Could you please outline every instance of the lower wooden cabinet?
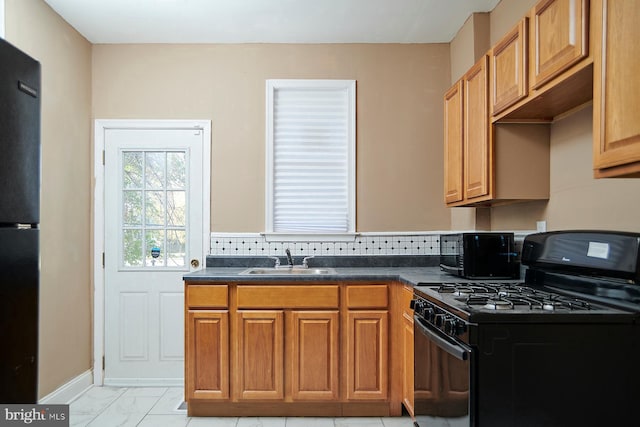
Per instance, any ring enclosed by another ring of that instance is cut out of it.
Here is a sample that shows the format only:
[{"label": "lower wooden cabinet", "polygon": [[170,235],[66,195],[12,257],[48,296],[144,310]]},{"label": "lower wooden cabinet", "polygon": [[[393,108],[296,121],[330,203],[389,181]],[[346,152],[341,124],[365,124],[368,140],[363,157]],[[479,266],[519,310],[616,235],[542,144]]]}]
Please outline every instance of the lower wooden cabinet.
[{"label": "lower wooden cabinet", "polygon": [[284,399],[284,311],[257,310],[255,311],[237,311],[236,316],[236,361],[235,382],[238,399]]},{"label": "lower wooden cabinet", "polygon": [[374,311],[349,311],[348,316],[347,343],[347,399],[386,399],[388,394],[388,311],[384,310]]},{"label": "lower wooden cabinet", "polygon": [[410,309],[410,302],[413,298],[413,289],[405,287],[402,290],[402,295],[401,299],[402,303],[402,402],[408,413],[412,416],[414,415],[414,327],[413,310]]},{"label": "lower wooden cabinet", "polygon": [[321,401],[339,399],[339,311],[292,311],[289,315],[290,334],[287,338],[291,348],[290,357],[291,396],[293,400],[310,400]]},{"label": "lower wooden cabinet", "polygon": [[400,385],[392,386],[393,373],[389,351],[390,329],[394,324],[400,336],[400,322],[392,319],[390,310],[393,306],[389,284],[335,283],[306,285],[276,284],[233,284],[223,287],[214,282],[209,290],[203,282],[198,282],[191,291],[187,282],[185,346],[186,350],[185,377],[186,397],[189,416],[380,416],[401,415]]},{"label": "lower wooden cabinet", "polygon": [[[338,365],[339,315],[338,311],[276,311],[264,310],[246,311],[236,312],[236,330],[237,340],[235,381],[238,400],[254,400],[285,399],[285,378],[291,379],[290,396],[291,400],[312,400],[317,401],[337,399],[339,395],[338,382]],[[289,349],[286,364],[285,355]]]},{"label": "lower wooden cabinet", "polygon": [[228,311],[191,310],[187,312],[186,345],[186,388],[185,393],[187,398],[220,400],[229,398],[229,342]]}]

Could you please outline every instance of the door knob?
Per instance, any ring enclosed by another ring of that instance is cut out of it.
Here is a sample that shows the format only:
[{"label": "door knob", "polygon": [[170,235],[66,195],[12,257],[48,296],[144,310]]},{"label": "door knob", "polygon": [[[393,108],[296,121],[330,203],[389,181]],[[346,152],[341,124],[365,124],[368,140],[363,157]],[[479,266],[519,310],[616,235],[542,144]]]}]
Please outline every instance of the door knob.
[{"label": "door knob", "polygon": [[193,268],[198,268],[200,264],[198,259],[192,259],[190,263]]}]

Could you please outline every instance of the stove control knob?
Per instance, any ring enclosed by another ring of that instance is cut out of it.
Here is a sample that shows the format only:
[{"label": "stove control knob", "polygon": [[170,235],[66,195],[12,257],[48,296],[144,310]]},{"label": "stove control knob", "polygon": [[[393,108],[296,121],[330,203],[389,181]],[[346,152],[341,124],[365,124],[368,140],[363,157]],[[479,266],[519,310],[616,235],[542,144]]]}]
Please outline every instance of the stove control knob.
[{"label": "stove control knob", "polygon": [[434,318],[434,322],[437,327],[442,327],[445,319],[445,315],[443,314],[436,314]]},{"label": "stove control knob", "polygon": [[416,304],[417,300],[413,299],[410,302],[410,309],[413,310],[415,309]]},{"label": "stove control knob", "polygon": [[467,329],[465,323],[461,321],[457,321],[455,325],[454,332],[455,335],[461,335],[465,333]]},{"label": "stove control knob", "polygon": [[456,328],[456,320],[453,318],[449,317],[444,320],[444,329],[445,333],[450,334],[450,335],[455,334]]},{"label": "stove control knob", "polygon": [[433,307],[427,307],[424,311],[424,315],[423,313],[424,318],[428,321],[433,321],[435,314]]},{"label": "stove control knob", "polygon": [[425,304],[423,301],[417,300],[416,300],[413,305],[413,308],[416,314],[421,315],[422,315],[425,309]]}]

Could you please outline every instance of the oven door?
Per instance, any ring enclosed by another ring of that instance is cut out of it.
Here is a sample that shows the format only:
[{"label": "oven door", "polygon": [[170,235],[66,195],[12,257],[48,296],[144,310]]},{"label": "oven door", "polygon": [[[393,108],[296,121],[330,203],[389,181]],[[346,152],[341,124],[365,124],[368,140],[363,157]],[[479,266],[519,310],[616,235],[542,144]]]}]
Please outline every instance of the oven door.
[{"label": "oven door", "polygon": [[414,413],[417,423],[423,427],[436,427],[453,425],[458,426],[472,426],[475,418],[470,410],[470,392],[471,362],[473,358],[472,349],[455,339],[445,334],[418,316],[414,316]]}]

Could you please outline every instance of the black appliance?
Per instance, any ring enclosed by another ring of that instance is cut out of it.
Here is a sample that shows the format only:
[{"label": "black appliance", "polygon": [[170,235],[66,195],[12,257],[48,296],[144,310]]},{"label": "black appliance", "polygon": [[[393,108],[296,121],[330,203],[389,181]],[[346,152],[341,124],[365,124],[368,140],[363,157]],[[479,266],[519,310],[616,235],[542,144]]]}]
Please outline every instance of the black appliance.
[{"label": "black appliance", "polygon": [[516,252],[513,233],[483,232],[475,232],[471,233],[459,233],[440,236],[440,269],[454,275],[467,278],[478,279],[490,278],[494,279],[507,278],[517,279],[519,275],[519,265]]},{"label": "black appliance", "polygon": [[0,403],[37,403],[38,351],[39,247],[40,145],[40,92],[41,72],[39,63],[4,40],[0,38],[0,340],[2,347],[0,354]]},{"label": "black appliance", "polygon": [[456,283],[423,283],[414,288],[414,415],[419,426],[528,427],[554,427],[637,426],[640,422],[636,409],[640,374],[640,234],[602,231],[564,231],[534,234],[524,238],[521,262],[527,266],[524,282],[506,281],[460,281]]}]

